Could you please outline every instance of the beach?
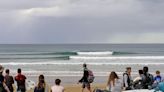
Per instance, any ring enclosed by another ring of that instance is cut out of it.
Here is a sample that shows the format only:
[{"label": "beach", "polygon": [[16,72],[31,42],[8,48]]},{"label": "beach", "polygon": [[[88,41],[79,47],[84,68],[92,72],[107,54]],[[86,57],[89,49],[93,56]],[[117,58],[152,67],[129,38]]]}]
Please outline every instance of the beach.
[{"label": "beach", "polygon": [[[81,84],[72,84],[71,85],[67,85],[63,86],[65,87],[65,92],[81,92]],[[93,84],[92,86],[91,84],[92,90],[96,88],[105,89],[106,88],[105,84]],[[33,92],[33,90],[29,90],[28,92]]]},{"label": "beach", "polygon": [[16,76],[18,67],[22,69],[22,73],[26,76],[28,80],[34,81],[36,85],[37,84],[39,75],[42,74],[45,76],[46,81],[50,86],[54,84],[54,80],[58,78],[62,80],[61,84],[67,88],[69,90],[73,90],[72,86],[73,87],[79,89],[80,85],[77,85],[78,80],[82,77],[83,73],[83,69],[82,64],[86,63],[88,67],[88,69],[92,70],[95,76],[95,79],[93,85],[106,84],[110,72],[115,71],[120,77],[121,78],[126,70],[126,67],[131,67],[132,69],[132,76],[133,78],[138,76],[138,70],[142,69],[145,65],[149,67],[149,72],[154,75],[156,70],[160,70],[161,71],[161,75],[164,75],[164,44],[56,44],[58,45],[52,44],[37,45],[33,44],[19,44],[7,45],[3,44],[5,45],[0,45],[0,64],[6,69],[10,69],[10,73],[12,76]]}]

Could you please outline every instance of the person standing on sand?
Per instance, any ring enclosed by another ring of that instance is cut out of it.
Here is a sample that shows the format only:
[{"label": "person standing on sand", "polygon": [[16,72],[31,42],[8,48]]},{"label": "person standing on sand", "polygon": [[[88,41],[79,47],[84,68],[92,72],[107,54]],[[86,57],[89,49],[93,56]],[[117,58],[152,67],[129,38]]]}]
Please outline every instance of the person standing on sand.
[{"label": "person standing on sand", "polygon": [[5,85],[5,80],[3,74],[4,67],[0,65],[0,92],[10,92],[10,91],[6,84]]},{"label": "person standing on sand", "polygon": [[109,78],[107,84],[107,88],[109,89],[106,89],[110,92],[121,92],[122,90],[122,84],[117,74],[113,71],[112,73],[111,71],[111,75],[110,73]]},{"label": "person standing on sand", "polygon": [[21,75],[21,71],[20,67],[17,71],[18,74],[17,75],[15,78],[15,80],[17,83],[17,91],[24,92],[26,92],[26,88],[25,84],[26,78],[22,73]]},{"label": "person standing on sand", "polygon": [[128,67],[127,66],[126,71],[123,75],[123,84],[124,90],[132,90],[133,88],[132,89],[132,84],[131,71],[131,67]]},{"label": "person standing on sand", "polygon": [[91,90],[90,84],[88,80],[89,74],[87,67],[87,65],[85,64],[83,64],[83,68],[84,68],[83,72],[83,76],[79,81],[79,83],[82,83],[82,92],[84,92],[84,89],[87,88],[89,92],[93,92]]},{"label": "person standing on sand", "polygon": [[[45,85],[44,76],[42,75],[40,75],[38,79],[38,85],[34,88],[34,92],[45,92]],[[44,78],[41,78],[42,77]]]},{"label": "person standing on sand", "polygon": [[64,87],[62,86],[60,86],[61,80],[60,79],[56,79],[55,81],[55,85],[51,87],[51,92],[64,92]]},{"label": "person standing on sand", "polygon": [[44,88],[44,92],[50,92],[50,87],[46,82],[44,76],[45,75],[40,75],[39,78],[39,82],[41,82],[41,84]]},{"label": "person standing on sand", "polygon": [[13,77],[8,74],[10,73],[9,69],[6,69],[5,73],[6,72],[5,78],[5,82],[8,87],[10,91],[11,92],[15,91],[13,90],[13,86],[12,85],[14,84],[14,80]]}]

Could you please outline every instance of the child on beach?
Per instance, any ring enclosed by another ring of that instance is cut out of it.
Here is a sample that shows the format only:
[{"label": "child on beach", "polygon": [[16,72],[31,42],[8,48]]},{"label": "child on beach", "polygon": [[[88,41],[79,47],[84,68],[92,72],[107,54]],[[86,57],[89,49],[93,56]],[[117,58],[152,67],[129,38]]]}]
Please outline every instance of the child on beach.
[{"label": "child on beach", "polygon": [[51,87],[51,92],[64,92],[64,87],[62,86],[60,86],[61,80],[60,79],[56,79],[55,81],[55,85]]},{"label": "child on beach", "polygon": [[154,83],[160,83],[162,79],[161,74],[160,76],[160,71],[157,70],[156,73],[156,75],[154,79]]}]

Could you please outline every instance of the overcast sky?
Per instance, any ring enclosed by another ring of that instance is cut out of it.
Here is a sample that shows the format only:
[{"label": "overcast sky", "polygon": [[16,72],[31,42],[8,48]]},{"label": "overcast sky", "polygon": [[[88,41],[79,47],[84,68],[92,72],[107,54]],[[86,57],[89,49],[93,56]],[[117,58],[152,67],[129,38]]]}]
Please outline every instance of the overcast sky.
[{"label": "overcast sky", "polygon": [[164,43],[164,0],[0,0],[0,44],[8,43],[19,43],[23,44],[34,43],[94,43]]}]

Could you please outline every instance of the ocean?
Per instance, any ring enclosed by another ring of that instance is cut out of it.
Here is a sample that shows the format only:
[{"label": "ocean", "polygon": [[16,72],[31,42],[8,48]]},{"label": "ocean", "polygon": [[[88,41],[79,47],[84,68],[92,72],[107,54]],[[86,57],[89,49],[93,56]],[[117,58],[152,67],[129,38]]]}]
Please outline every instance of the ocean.
[{"label": "ocean", "polygon": [[72,83],[76,83],[81,76],[83,71],[82,66],[83,62],[87,64],[89,69],[93,71],[93,72],[96,77],[95,82],[102,83],[106,81],[108,76],[111,71],[116,71],[121,77],[122,73],[126,70],[124,69],[129,66],[132,67],[132,73],[133,75],[137,75],[140,68],[141,70],[143,66],[148,66],[151,73],[154,74],[156,70],[160,70],[163,75],[164,71],[164,44],[36,44],[1,44],[0,47],[0,64],[4,66],[6,68],[10,69],[13,76],[16,75],[17,68],[22,68],[23,73],[31,80],[32,80],[36,81],[39,74],[44,74],[50,83],[51,83],[51,85],[55,78],[59,78],[63,79],[64,83],[68,84]]}]

